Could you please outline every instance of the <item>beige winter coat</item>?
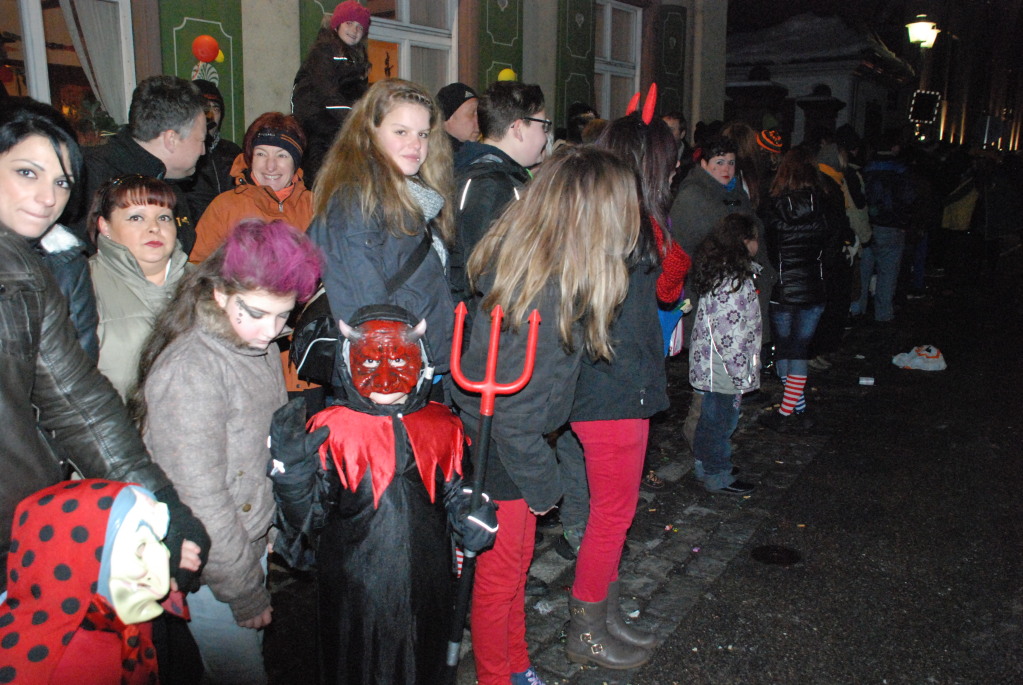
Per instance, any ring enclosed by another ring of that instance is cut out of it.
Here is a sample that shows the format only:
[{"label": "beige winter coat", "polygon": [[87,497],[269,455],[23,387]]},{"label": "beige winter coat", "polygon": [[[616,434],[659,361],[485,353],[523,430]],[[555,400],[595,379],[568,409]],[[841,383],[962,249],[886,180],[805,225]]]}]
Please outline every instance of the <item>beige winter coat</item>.
[{"label": "beige winter coat", "polygon": [[126,247],[100,234],[97,238],[97,253],[90,258],[89,263],[98,312],[98,334],[100,350],[98,369],[109,379],[124,400],[136,382],[139,355],[157,317],[172,297],[179,281],[192,266],[187,263],[187,257],[178,243],[171,257],[164,285],[158,286],[146,279],[136,259]]},{"label": "beige winter coat", "polygon": [[166,471],[182,499],[204,524],[211,538],[210,558],[201,576],[218,600],[230,604],[235,620],[242,621],[257,617],[271,605],[259,561],[267,548],[269,530],[274,509],[271,482],[264,472],[270,456],[267,441],[273,412],[287,402],[277,344],[262,352],[245,346],[234,333],[223,311],[211,299],[198,304],[196,327],[177,338],[159,355],[147,379],[144,392],[148,410],[144,439],[154,459]]}]

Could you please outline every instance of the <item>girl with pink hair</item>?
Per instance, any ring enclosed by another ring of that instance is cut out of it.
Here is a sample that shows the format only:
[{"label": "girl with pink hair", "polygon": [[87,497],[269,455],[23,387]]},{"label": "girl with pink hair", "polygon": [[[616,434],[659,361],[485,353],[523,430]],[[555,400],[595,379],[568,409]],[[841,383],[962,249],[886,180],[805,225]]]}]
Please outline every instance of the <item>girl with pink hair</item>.
[{"label": "girl with pink hair", "polygon": [[158,319],[141,355],[138,382],[130,406],[149,450],[209,532],[212,541],[209,559],[201,574],[202,589],[189,596],[192,632],[211,682],[253,685],[267,682],[261,654],[262,628],[271,622],[270,596],[264,584],[269,530],[275,508],[270,479],[264,474],[270,455],[268,438],[272,414],[288,401],[276,342],[296,301],[306,301],[315,291],[322,263],[318,249],[297,229],[280,221],[247,220],[238,224],[221,247],[182,280],[173,300]]}]

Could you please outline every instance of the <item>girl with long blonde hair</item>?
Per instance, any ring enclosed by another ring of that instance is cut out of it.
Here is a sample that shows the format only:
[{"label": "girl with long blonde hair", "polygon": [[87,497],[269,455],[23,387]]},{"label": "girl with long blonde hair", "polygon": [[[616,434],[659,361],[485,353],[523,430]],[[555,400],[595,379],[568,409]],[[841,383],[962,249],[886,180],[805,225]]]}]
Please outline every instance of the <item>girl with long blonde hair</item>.
[{"label": "girl with long blonde hair", "polygon": [[321,167],[314,192],[314,218],[307,234],[324,251],[326,258],[323,280],[333,317],[348,320],[359,307],[372,304],[394,304],[427,321],[427,338],[440,373],[447,370],[453,324],[453,306],[445,273],[452,222],[445,201],[451,190],[451,152],[442,127],[443,119],[432,97],[419,85],[399,79],[388,79],[375,83],[353,109]]},{"label": "girl with long blonde hair", "polygon": [[[479,557],[471,618],[478,681],[481,685],[541,683],[529,662],[525,633],[524,594],[527,571],[532,557],[536,518],[550,510],[561,500],[563,489],[555,453],[544,437],[567,422],[583,355],[610,360],[614,354],[610,329],[619,306],[627,294],[629,279],[626,261],[637,243],[640,219],[636,177],[630,166],[613,153],[588,146],[565,147],[544,163],[520,201],[509,206],[472,253],[467,269],[477,295],[478,310],[461,368],[469,378],[483,378],[491,326],[490,313],[497,304],[503,308],[506,322],[501,333],[497,378],[503,381],[520,375],[526,352],[526,320],[534,308],[542,315],[534,373],[525,388],[514,395],[497,397],[484,484],[489,495],[500,502],[498,513],[500,528],[494,548]],[[455,389],[453,393],[469,435],[476,435],[480,419],[478,395]],[[574,436],[568,431],[558,439],[558,450],[582,450]]]}]

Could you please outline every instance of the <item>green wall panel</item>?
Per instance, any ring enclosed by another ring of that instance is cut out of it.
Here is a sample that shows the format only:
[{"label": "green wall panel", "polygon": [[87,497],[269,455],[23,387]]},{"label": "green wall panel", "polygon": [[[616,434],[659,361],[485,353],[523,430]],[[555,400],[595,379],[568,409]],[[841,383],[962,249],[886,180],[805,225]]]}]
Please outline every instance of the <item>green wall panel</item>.
[{"label": "green wall panel", "polygon": [[478,83],[473,85],[480,89],[484,89],[491,83],[497,80],[498,73],[505,68],[511,68],[522,78],[523,32],[523,10],[521,0],[484,0],[480,3],[479,32],[479,62]]},{"label": "green wall panel", "polygon": [[322,24],[324,15],[332,13],[337,4],[337,0],[299,0],[300,54],[300,59],[304,60],[310,49]]},{"label": "green wall panel", "polygon": [[658,85],[658,112],[680,111],[683,109],[684,77],[686,50],[686,8],[677,6],[661,6],[657,21],[657,55],[654,78]]},{"label": "green wall panel", "polygon": [[[222,126],[225,137],[240,142],[245,130],[242,55],[241,0],[162,0],[159,4],[163,71],[189,80],[203,78],[217,84],[225,100],[225,111]],[[192,41],[203,34],[214,37],[225,57],[223,62],[200,63],[192,53]]]},{"label": "green wall panel", "polygon": [[553,100],[556,109],[553,113],[548,106],[548,116],[553,118],[558,126],[563,125],[568,107],[574,101],[586,102],[592,105],[594,101],[594,89],[593,84],[595,55],[594,50],[594,19],[595,3],[591,0],[558,0],[558,52],[556,73],[557,91]]}]

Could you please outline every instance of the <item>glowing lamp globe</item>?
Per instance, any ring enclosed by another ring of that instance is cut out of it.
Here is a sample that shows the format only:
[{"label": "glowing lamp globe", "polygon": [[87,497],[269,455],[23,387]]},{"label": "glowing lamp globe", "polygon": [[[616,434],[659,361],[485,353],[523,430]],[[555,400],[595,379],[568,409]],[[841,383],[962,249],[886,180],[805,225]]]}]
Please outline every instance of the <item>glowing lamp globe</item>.
[{"label": "glowing lamp globe", "polygon": [[921,14],[917,16],[915,20],[907,24],[909,39],[911,43],[919,45],[924,48],[932,48],[939,32],[935,22],[928,20],[926,16]]}]

